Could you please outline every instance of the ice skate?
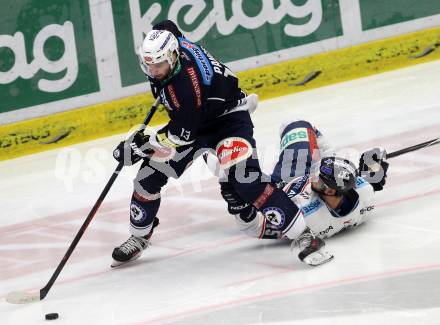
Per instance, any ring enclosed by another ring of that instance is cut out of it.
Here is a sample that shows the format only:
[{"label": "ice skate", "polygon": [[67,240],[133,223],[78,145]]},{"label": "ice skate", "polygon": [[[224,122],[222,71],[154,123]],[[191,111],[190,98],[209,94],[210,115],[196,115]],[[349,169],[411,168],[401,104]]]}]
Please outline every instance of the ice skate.
[{"label": "ice skate", "polygon": [[122,265],[135,260],[139,258],[142,254],[143,250],[147,249],[150,245],[150,239],[153,233],[154,228],[159,224],[159,221],[156,217],[153,223],[153,228],[147,236],[141,237],[130,236],[125,242],[118,247],[114,248],[112,255],[113,261],[111,265],[112,268],[118,267]]},{"label": "ice skate", "polygon": [[298,239],[293,242],[294,246],[298,245],[301,250],[298,257],[301,261],[309,265],[314,266],[320,265],[330,261],[335,257],[326,250],[324,241],[318,237],[317,238],[308,227],[299,237]]}]

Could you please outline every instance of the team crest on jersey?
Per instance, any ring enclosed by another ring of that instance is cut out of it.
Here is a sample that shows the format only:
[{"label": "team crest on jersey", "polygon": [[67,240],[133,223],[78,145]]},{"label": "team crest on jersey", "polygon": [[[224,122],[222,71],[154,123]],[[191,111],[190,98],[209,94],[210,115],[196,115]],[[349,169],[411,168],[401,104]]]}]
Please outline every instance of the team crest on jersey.
[{"label": "team crest on jersey", "polygon": [[218,144],[216,148],[216,153],[222,168],[228,168],[248,158],[252,155],[252,147],[250,143],[246,139],[237,137],[231,137],[233,138],[228,138]]},{"label": "team crest on jersey", "polygon": [[138,204],[136,202],[132,202],[130,208],[130,214],[131,222],[135,224],[138,224],[143,223],[146,219],[146,213],[143,207],[142,207]]},{"label": "team crest on jersey", "polygon": [[275,225],[279,228],[283,228],[285,221],[285,216],[284,211],[276,207],[268,207],[263,210],[263,213],[265,217],[271,224]]}]

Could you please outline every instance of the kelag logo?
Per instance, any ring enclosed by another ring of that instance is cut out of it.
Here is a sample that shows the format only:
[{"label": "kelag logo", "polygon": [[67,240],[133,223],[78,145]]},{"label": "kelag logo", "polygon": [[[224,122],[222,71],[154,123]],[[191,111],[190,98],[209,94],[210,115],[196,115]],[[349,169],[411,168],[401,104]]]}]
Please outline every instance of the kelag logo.
[{"label": "kelag logo", "polygon": [[143,82],[145,78],[138,67],[136,56],[136,49],[141,45],[143,37],[151,30],[154,24],[164,19],[170,19],[176,22],[185,36],[191,41],[200,43],[205,47],[217,58],[224,62],[230,62],[314,42],[336,37],[342,35],[339,0],[282,0],[276,1],[258,0],[254,1],[218,0],[153,1],[139,0],[113,0],[112,4],[121,76],[122,85],[127,86]]},{"label": "kelag logo", "polygon": [[0,112],[3,112],[94,92],[99,90],[89,9],[88,0],[62,2],[53,0],[16,0],[5,5],[8,17],[0,19],[0,99],[1,105]]}]

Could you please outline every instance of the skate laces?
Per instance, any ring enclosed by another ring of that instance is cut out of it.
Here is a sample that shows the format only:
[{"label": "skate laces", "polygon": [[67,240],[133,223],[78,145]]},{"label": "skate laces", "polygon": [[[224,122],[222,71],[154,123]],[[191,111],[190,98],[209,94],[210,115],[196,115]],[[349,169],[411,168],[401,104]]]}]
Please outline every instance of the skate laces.
[{"label": "skate laces", "polygon": [[120,250],[126,254],[130,254],[132,252],[136,250],[142,251],[144,249],[148,247],[149,241],[144,239],[131,236],[129,239],[120,246]]}]

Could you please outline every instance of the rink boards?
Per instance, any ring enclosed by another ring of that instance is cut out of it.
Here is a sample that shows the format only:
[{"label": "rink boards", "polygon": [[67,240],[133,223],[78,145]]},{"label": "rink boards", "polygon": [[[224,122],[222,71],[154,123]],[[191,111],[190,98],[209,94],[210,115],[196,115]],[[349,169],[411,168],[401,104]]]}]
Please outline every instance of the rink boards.
[{"label": "rink boards", "polygon": [[[238,73],[242,88],[249,93],[257,93],[262,100],[332,84],[416,64],[440,59],[440,27],[430,29],[323,53],[307,57],[270,65]],[[153,102],[152,93],[146,93],[51,115],[21,122],[0,126],[0,145],[1,151],[0,160],[4,160],[60,147],[115,134],[126,132],[134,125],[141,123]],[[151,124],[156,125],[166,122],[167,116],[163,109],[158,111]]]}]

